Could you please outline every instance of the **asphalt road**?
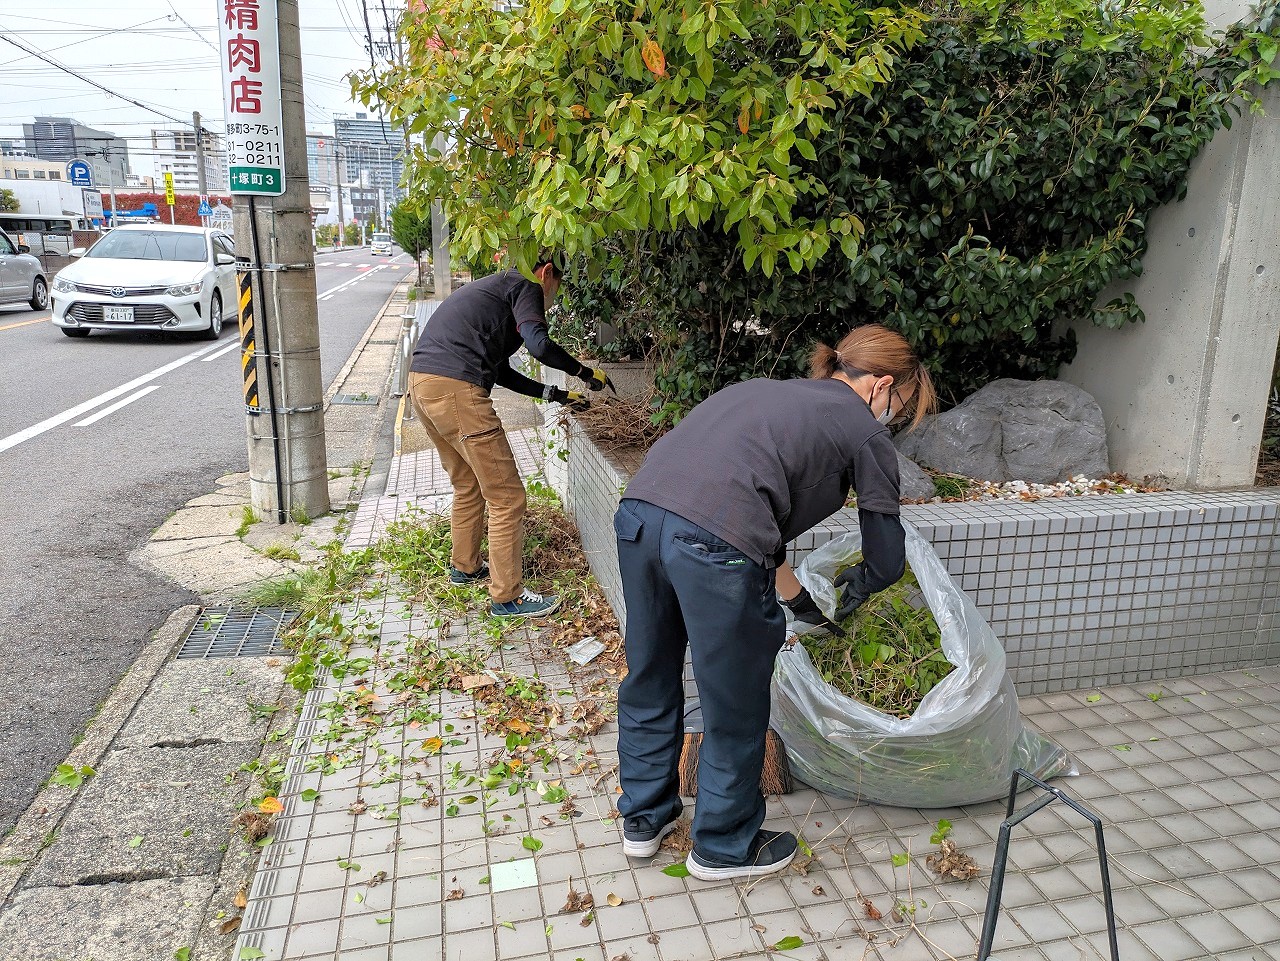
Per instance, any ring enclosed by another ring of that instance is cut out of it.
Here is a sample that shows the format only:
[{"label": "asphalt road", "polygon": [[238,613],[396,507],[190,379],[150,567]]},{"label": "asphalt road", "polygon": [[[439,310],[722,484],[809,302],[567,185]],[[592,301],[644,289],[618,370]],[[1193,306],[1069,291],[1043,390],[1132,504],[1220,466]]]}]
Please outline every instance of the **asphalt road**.
[{"label": "asphalt road", "polygon": [[[191,498],[210,491],[217,477],[246,469],[246,434],[234,324],[216,344],[177,334],[96,333],[85,339],[68,339],[48,321],[49,313],[0,307],[0,621],[0,833],[9,830],[103,700],[172,610],[197,598],[136,564],[132,557],[167,516]],[[411,262],[405,254],[378,259],[359,249],[317,256],[322,373],[327,388]],[[143,384],[113,395],[112,390],[173,365]]]}]

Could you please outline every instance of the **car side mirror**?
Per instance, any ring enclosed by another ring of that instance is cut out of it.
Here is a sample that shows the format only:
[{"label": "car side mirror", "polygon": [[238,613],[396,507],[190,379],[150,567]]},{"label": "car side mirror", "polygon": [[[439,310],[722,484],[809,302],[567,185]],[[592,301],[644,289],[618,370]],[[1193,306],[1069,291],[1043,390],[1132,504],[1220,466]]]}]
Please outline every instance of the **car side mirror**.
[{"label": "car side mirror", "polygon": [[215,259],[215,263],[219,266],[233,265],[236,263],[236,259],[233,255],[222,253],[217,253]]},{"label": "car side mirror", "polygon": [[23,254],[31,253],[30,252],[31,249],[29,245],[23,244],[18,244],[17,249],[18,253]]},{"label": "car side mirror", "polygon": [[75,258],[79,258],[84,256],[86,252],[86,248],[78,247],[68,251],[68,256]]}]

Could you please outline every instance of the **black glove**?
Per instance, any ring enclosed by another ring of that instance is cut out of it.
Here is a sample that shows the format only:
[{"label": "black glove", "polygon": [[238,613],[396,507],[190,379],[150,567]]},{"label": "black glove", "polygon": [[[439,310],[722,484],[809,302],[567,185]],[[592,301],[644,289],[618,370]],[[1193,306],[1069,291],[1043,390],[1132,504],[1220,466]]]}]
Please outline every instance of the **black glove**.
[{"label": "black glove", "polygon": [[572,410],[579,411],[590,407],[589,401],[583,393],[576,391],[569,391],[549,384],[543,391],[543,400],[559,403],[567,406]]},{"label": "black glove", "polygon": [[837,575],[833,583],[839,593],[839,588],[844,587],[844,591],[840,599],[840,603],[835,612],[835,620],[843,621],[852,615],[867,599],[870,595],[864,591],[864,578],[861,563],[849,568]]},{"label": "black glove", "polygon": [[789,600],[780,599],[780,603],[789,609],[796,620],[816,627],[823,628],[838,636],[843,636],[844,632],[827,618],[818,607],[807,590],[802,587],[801,592],[793,598]]},{"label": "black glove", "polygon": [[616,396],[617,392],[611,379],[603,369],[592,369],[584,365],[578,377],[583,380],[591,391],[601,391],[607,386]]}]

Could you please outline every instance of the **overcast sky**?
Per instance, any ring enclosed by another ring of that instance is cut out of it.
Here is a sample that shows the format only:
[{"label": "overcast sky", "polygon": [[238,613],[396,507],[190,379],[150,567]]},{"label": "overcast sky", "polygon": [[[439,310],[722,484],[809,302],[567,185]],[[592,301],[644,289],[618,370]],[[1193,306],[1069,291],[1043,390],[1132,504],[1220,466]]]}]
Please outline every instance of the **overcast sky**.
[{"label": "overcast sky", "polygon": [[[38,3],[7,0],[0,4],[0,37],[10,36],[116,92],[189,122],[192,110],[200,110],[205,127],[220,133],[224,126],[218,51],[219,0],[43,0]],[[140,159],[149,147],[150,128],[174,126],[164,118],[102,91],[0,40],[0,140],[22,136],[22,124],[37,115],[63,116],[131,138],[130,153]],[[332,129],[332,114],[367,110],[351,101],[345,74],[370,63],[365,47],[364,3],[375,41],[386,41],[382,0],[299,0],[308,129]],[[394,8],[404,3],[387,0],[386,8],[394,25]]]}]

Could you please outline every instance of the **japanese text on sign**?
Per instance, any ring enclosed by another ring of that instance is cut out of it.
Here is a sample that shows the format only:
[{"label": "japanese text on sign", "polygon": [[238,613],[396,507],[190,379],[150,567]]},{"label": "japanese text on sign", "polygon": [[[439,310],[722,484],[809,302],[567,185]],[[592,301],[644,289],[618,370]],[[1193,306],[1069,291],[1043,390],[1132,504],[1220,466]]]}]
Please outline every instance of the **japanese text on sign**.
[{"label": "japanese text on sign", "polygon": [[279,195],[284,192],[284,143],[281,100],[276,0],[218,0],[222,13],[220,24],[220,57],[222,66],[229,184],[231,193]]}]

